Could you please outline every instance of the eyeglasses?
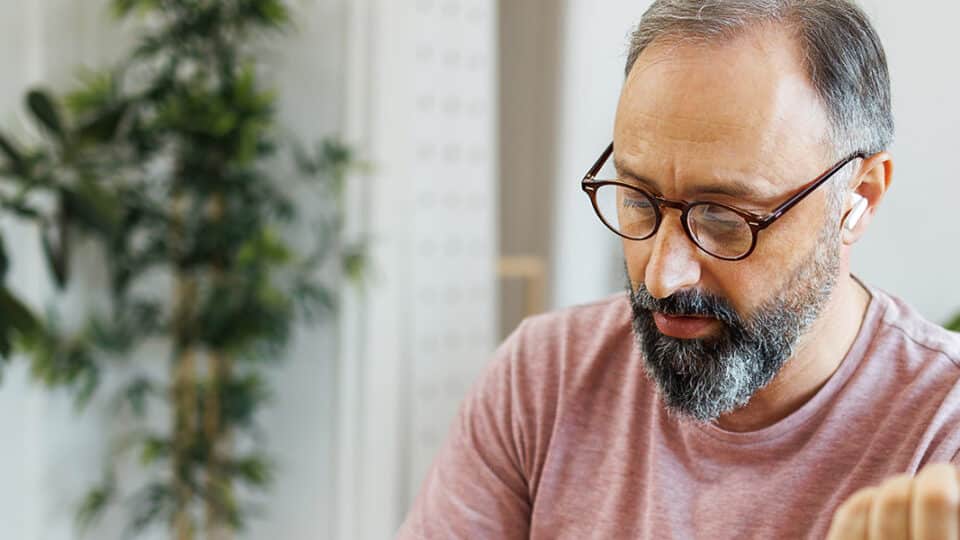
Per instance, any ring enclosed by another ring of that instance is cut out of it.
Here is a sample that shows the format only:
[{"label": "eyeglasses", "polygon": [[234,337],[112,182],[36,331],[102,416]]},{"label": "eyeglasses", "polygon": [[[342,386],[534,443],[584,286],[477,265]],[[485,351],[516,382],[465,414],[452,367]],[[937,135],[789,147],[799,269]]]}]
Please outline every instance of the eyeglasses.
[{"label": "eyeglasses", "polygon": [[710,255],[728,261],[742,260],[751,254],[756,247],[758,232],[768,227],[853,160],[866,157],[863,153],[851,155],[831,167],[770,213],[763,216],[720,203],[700,201],[672,201],[650,193],[643,189],[619,180],[595,180],[596,176],[614,151],[612,142],[584,177],[581,186],[588,196],[600,220],[613,232],[624,238],[632,240],[644,240],[654,236],[662,222],[664,207],[680,210],[684,231],[698,248]]}]

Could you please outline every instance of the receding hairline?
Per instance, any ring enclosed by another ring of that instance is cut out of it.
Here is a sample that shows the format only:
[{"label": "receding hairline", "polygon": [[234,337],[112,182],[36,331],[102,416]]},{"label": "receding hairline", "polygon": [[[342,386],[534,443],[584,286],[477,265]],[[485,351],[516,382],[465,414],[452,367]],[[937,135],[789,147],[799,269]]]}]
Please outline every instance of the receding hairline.
[{"label": "receding hairline", "polygon": [[758,17],[741,26],[723,28],[713,32],[704,31],[680,25],[673,26],[663,30],[640,47],[633,48],[626,64],[624,75],[626,81],[639,57],[648,49],[654,46],[679,46],[724,47],[744,38],[755,37],[771,31],[784,33],[795,46],[803,65],[805,75],[809,79],[808,53],[802,33],[802,27],[796,15],[787,17]]},{"label": "receding hairline", "polygon": [[863,9],[853,0],[654,0],[630,35],[623,75],[628,79],[638,57],[653,43],[663,41],[711,43],[721,44],[765,25],[777,26],[790,32],[795,38],[801,52],[800,61],[806,78],[815,88],[828,112],[832,139],[837,157],[856,152],[874,153],[887,149],[893,140],[895,127],[891,108],[889,70],[885,52],[876,29]]}]

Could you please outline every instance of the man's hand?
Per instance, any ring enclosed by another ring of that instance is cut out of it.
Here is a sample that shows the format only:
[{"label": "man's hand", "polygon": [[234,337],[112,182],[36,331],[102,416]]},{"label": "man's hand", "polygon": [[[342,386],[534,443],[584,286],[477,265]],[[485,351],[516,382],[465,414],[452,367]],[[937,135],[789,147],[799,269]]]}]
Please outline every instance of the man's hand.
[{"label": "man's hand", "polygon": [[957,468],[948,464],[934,464],[924,468],[914,477],[907,475],[892,477],[878,487],[865,488],[857,492],[840,506],[834,516],[827,540],[934,540],[960,540],[960,479]]}]

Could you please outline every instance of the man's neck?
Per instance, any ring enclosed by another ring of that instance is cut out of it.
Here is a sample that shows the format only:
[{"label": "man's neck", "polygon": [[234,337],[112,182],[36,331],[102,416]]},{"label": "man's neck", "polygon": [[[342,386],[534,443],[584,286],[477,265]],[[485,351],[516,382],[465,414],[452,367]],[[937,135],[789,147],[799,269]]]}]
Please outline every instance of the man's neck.
[{"label": "man's neck", "polygon": [[771,383],[754,395],[746,406],[719,418],[717,424],[724,429],[739,432],[755,431],[774,424],[797,410],[817,393],[835,372],[846,356],[859,332],[871,295],[857,280],[848,275],[839,282],[821,315],[805,335],[795,353]]}]

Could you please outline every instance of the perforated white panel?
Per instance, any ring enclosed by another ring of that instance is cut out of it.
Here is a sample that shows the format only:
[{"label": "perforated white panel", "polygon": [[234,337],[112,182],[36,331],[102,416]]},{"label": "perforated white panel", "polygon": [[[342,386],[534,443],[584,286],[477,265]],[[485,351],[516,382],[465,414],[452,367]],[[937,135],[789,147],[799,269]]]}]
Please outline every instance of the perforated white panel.
[{"label": "perforated white panel", "polygon": [[447,431],[450,422],[466,392],[494,347],[495,291],[494,287],[495,227],[495,42],[495,3],[489,0],[413,0],[414,24],[419,30],[411,76],[415,81],[417,120],[412,133],[417,145],[412,185],[415,190],[413,232],[413,306],[412,385],[408,495],[413,496]]},{"label": "perforated white panel", "polygon": [[371,240],[370,252],[373,274],[364,293],[347,307],[341,365],[338,538],[357,540],[390,537],[402,520],[469,386],[473,383],[495,346],[495,221],[496,105],[495,2],[491,0],[351,0],[347,132],[374,166],[371,175],[350,197],[355,229]]}]

